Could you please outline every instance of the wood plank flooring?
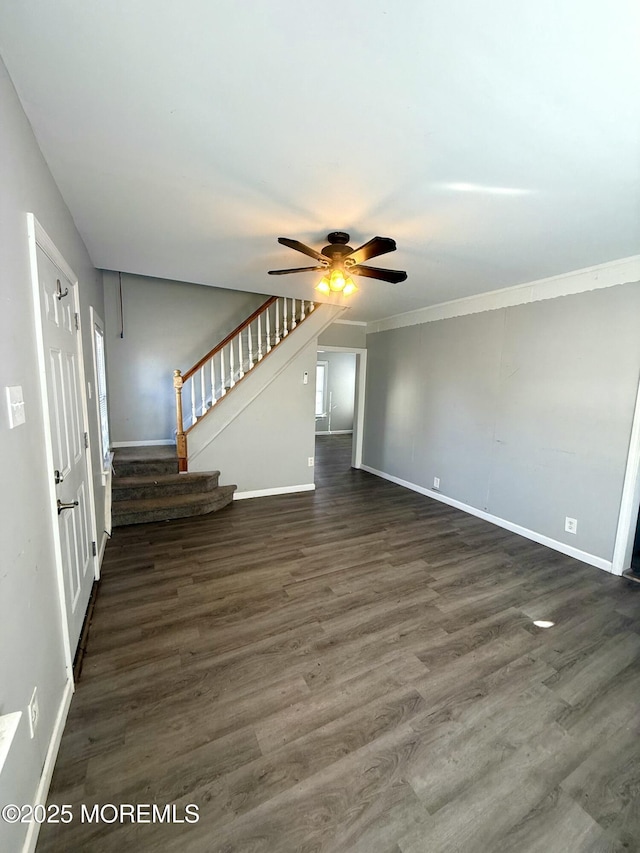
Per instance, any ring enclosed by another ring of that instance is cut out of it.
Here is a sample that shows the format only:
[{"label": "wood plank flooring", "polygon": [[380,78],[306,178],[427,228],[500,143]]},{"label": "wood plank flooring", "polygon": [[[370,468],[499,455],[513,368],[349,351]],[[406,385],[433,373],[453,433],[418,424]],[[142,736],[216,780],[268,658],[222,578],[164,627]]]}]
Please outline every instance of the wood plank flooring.
[{"label": "wood plank flooring", "polygon": [[[39,853],[157,853],[290,853],[606,853],[640,851],[640,590],[631,584],[349,466],[350,436],[318,438],[315,492],[237,502],[212,516],[117,529],[109,542],[81,680],[74,696],[48,801],[73,805],[73,823],[42,826]],[[191,802],[199,807],[198,823],[82,823],[80,804],[175,804],[178,819]],[[547,631],[532,625],[540,617],[557,623]]]}]

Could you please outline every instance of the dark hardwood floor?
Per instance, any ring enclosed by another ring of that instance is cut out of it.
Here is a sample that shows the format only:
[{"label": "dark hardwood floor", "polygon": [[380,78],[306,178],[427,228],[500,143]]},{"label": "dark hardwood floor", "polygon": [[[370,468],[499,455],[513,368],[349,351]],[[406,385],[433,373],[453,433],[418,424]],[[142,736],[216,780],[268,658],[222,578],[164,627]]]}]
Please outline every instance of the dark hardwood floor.
[{"label": "dark hardwood floor", "polygon": [[[73,805],[73,823],[43,826],[38,851],[229,853],[312,853],[598,853],[640,850],[640,593],[631,584],[349,466],[350,436],[318,439],[315,492],[237,502],[212,516],[117,529],[108,546],[82,676],[74,697],[51,788],[50,802]],[[81,804],[176,804],[176,818],[184,818],[186,804],[199,806],[198,823],[82,823]],[[534,618],[555,621],[549,630],[533,626]]]}]

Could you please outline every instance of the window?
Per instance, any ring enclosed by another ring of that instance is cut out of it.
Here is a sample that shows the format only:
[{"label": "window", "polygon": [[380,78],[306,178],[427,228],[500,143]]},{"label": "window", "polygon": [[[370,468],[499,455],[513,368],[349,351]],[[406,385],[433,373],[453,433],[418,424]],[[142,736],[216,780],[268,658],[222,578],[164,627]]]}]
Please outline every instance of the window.
[{"label": "window", "polygon": [[91,308],[92,323],[96,392],[96,403],[100,432],[102,469],[104,473],[108,472],[111,462],[106,379],[106,365],[103,323]]},{"label": "window", "polygon": [[327,384],[328,362],[324,362],[317,362],[316,369],[316,384],[315,417],[326,417],[326,394]]}]

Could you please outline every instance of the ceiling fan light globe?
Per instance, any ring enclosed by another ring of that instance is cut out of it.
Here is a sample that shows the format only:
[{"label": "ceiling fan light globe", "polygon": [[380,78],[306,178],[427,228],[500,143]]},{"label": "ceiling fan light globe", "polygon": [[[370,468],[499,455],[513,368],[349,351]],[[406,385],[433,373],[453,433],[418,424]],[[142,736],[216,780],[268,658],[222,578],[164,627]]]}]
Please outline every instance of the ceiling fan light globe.
[{"label": "ceiling fan light globe", "polygon": [[329,281],[331,291],[337,292],[341,292],[344,288],[346,283],[344,275],[341,270],[334,270],[331,274]]},{"label": "ceiling fan light globe", "polygon": [[352,279],[348,278],[346,282],[345,286],[342,292],[344,296],[348,296],[356,293],[359,289],[353,281]]},{"label": "ceiling fan light globe", "polygon": [[315,289],[320,292],[324,294],[329,294],[331,291],[330,285],[328,277],[324,276],[321,280],[316,286]]}]

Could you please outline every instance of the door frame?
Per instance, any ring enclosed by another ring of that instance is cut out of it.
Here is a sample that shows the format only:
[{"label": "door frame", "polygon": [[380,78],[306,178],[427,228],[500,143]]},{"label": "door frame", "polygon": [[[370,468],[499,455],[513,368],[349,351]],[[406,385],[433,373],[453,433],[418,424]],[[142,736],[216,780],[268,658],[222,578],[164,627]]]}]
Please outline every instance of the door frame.
[{"label": "door frame", "polygon": [[640,507],[640,382],[637,393],[624,480],[617,528],[613,554],[611,572],[616,575],[620,575],[630,567],[635,533]]},{"label": "door frame", "polygon": [[[89,437],[89,422],[79,297],[79,280],[33,213],[27,213],[27,222],[34,314],[34,326],[39,377],[39,386],[43,417],[42,424],[42,436],[45,450],[46,478],[50,509],[49,520],[50,531],[52,536],[64,654],[68,678],[73,681],[73,663],[75,652],[70,643],[65,593],[63,565],[56,504],[56,494],[53,476],[54,465],[53,448],[50,426],[50,411],[46,376],[44,343],[37,255],[38,247],[56,265],[72,285],[74,311],[79,317],[79,328],[77,338],[78,364],[81,405],[82,429]],[[92,540],[97,543],[95,504],[90,442],[85,451],[87,484]],[[96,554],[93,558],[94,580],[99,577],[98,558]]]},{"label": "door frame", "polygon": [[367,356],[367,348],[320,345],[315,349],[327,352],[333,352],[356,353],[356,374],[354,404],[353,440],[352,449],[352,458],[351,467],[358,469],[362,466],[364,424],[366,382]]}]

